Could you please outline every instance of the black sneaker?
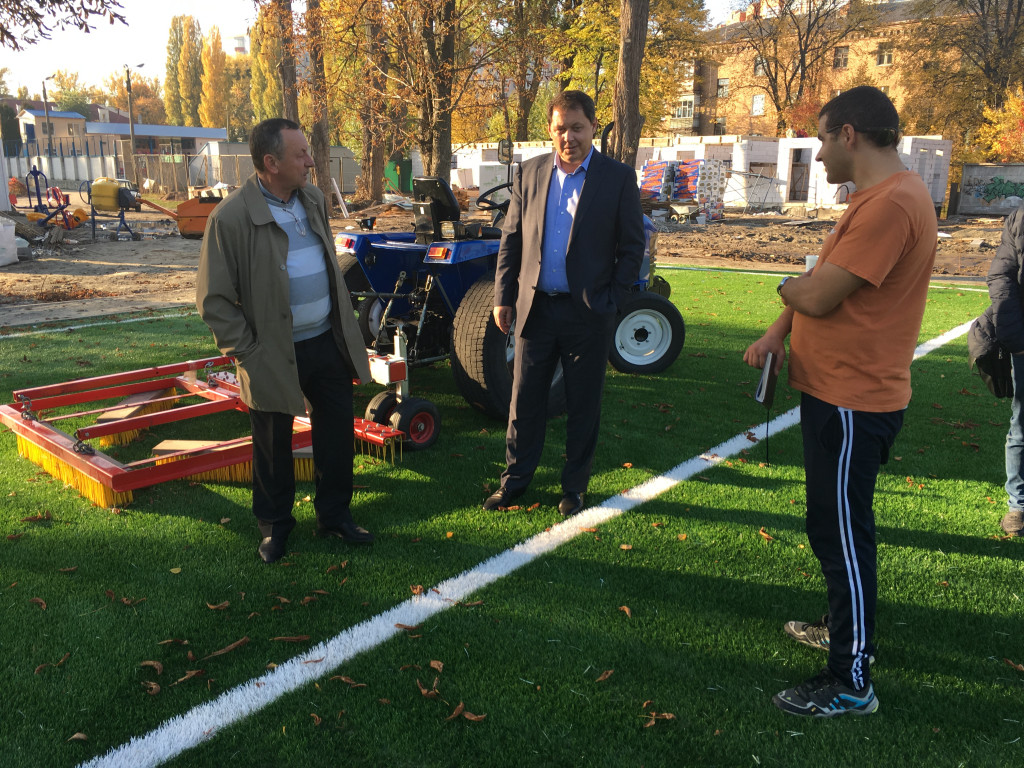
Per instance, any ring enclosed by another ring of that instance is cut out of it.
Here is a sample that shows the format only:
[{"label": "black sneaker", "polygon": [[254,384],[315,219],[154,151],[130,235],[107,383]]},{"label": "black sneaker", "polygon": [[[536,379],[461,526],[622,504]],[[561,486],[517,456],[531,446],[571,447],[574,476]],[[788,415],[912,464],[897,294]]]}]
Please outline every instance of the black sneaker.
[{"label": "black sneaker", "polygon": [[878,700],[874,693],[872,684],[858,692],[837,679],[829,670],[825,669],[818,675],[795,687],[780,692],[774,696],[772,701],[779,709],[791,714],[810,717],[829,718],[845,714],[866,715],[873,713],[878,707]]},{"label": "black sneaker", "polygon": [[829,615],[825,613],[819,621],[810,623],[794,621],[787,622],[784,626],[784,631],[792,638],[798,642],[812,648],[828,650],[830,646],[828,622]]}]

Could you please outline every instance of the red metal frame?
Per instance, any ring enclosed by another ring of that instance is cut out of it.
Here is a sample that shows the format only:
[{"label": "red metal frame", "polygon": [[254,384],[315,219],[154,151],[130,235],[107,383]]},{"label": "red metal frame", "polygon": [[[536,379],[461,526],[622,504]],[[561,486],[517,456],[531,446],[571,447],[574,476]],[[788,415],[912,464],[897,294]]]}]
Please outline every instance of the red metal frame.
[{"label": "red metal frame", "polygon": [[[239,388],[228,368],[233,368],[233,358],[221,356],[14,391],[14,403],[0,406],[0,421],[20,437],[70,467],[116,492],[125,492],[250,461],[252,457],[251,435],[193,449],[127,463],[118,462],[84,441],[230,410],[247,411],[239,396]],[[156,396],[148,403],[164,403],[188,396],[200,396],[205,402],[107,421],[80,428],[70,435],[53,426],[53,421],[108,413],[123,406],[102,407],[56,416],[50,422],[45,419],[46,413],[55,409],[150,392]],[[354,438],[386,449],[402,442],[403,433],[390,427],[356,418],[354,422]],[[308,448],[312,441],[309,418],[295,418],[292,449]],[[159,396],[165,390],[174,390],[174,396]],[[205,380],[197,374],[206,371]]]}]

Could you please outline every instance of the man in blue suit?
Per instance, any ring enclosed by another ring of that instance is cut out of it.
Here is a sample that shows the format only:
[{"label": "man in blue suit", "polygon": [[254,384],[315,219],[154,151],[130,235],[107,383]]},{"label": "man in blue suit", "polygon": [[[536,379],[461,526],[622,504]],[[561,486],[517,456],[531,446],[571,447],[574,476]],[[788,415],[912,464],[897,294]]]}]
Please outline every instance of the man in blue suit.
[{"label": "man in blue suit", "polygon": [[567,399],[566,454],[559,511],[565,517],[581,512],[597,444],[604,377],[617,316],[637,280],[646,244],[635,170],[594,150],[593,139],[597,125],[594,101],[582,91],[562,91],[548,107],[549,131],[556,151],[521,163],[514,176],[511,201],[504,224],[496,271],[494,320],[503,333],[508,333],[515,318],[515,354],[512,397],[506,440],[506,466],[499,489],[484,502],[484,510],[503,508],[525,492],[540,461],[546,429],[548,395],[557,365],[562,363]]}]

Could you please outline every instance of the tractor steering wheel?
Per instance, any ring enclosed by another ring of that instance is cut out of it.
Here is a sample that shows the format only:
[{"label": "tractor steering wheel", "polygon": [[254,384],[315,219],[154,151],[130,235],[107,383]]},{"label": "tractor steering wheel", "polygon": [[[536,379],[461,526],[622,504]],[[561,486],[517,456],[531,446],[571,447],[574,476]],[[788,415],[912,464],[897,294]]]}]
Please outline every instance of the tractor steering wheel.
[{"label": "tractor steering wheel", "polygon": [[478,195],[476,203],[478,209],[486,211],[500,211],[502,215],[506,215],[511,200],[500,202],[489,199],[491,195],[504,189],[512,189],[512,182],[506,182],[491,188]]}]

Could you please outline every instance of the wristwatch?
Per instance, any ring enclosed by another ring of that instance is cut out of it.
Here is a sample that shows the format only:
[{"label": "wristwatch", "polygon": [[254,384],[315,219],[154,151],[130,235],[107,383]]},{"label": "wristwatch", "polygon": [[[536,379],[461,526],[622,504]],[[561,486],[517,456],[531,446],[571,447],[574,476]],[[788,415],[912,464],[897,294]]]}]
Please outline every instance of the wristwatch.
[{"label": "wristwatch", "polygon": [[779,296],[782,297],[782,289],[785,284],[792,276],[785,276],[781,280],[776,289]]}]

